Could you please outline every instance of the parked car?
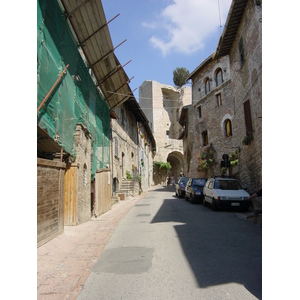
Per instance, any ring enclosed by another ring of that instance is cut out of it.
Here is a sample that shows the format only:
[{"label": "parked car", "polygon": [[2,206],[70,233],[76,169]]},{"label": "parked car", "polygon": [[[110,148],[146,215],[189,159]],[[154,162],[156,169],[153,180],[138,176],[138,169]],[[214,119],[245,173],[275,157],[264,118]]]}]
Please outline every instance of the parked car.
[{"label": "parked car", "polygon": [[205,186],[206,182],[206,178],[189,178],[185,188],[185,199],[186,201],[190,200],[191,203],[199,202],[202,203],[203,199],[203,187]]},{"label": "parked car", "polygon": [[175,192],[176,196],[183,197],[185,196],[185,187],[187,182],[189,178],[187,177],[180,177],[176,183],[175,186]]},{"label": "parked car", "polygon": [[203,203],[204,207],[207,203],[210,203],[213,210],[216,210],[220,208],[227,208],[238,207],[246,211],[248,210],[252,200],[246,200],[250,196],[249,193],[244,190],[240,184],[236,179],[228,178],[209,178],[207,181],[205,186],[203,190],[204,200],[203,198]]}]

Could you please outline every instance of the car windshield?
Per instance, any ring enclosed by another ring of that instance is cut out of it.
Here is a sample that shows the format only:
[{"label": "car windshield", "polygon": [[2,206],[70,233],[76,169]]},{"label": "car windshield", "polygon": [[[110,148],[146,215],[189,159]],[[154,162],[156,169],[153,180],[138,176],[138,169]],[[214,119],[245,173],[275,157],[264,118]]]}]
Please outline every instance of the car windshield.
[{"label": "car windshield", "polygon": [[242,189],[242,188],[238,181],[234,180],[216,180],[214,184],[214,188],[216,189],[229,190],[237,190]]},{"label": "car windshield", "polygon": [[205,186],[206,182],[206,179],[196,179],[194,180],[193,181],[193,185],[196,186]]},{"label": "car windshield", "polygon": [[186,184],[188,180],[188,178],[181,178],[180,181],[180,183]]}]

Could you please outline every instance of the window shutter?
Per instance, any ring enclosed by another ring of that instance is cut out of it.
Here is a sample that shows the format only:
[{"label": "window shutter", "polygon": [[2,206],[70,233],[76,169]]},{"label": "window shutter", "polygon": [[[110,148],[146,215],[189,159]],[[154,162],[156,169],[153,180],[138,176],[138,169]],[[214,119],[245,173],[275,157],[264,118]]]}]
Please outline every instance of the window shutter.
[{"label": "window shutter", "polygon": [[248,99],[245,103],[244,101],[244,112],[245,118],[246,134],[248,135],[252,133],[253,132],[252,125],[251,113],[250,106],[250,102]]}]

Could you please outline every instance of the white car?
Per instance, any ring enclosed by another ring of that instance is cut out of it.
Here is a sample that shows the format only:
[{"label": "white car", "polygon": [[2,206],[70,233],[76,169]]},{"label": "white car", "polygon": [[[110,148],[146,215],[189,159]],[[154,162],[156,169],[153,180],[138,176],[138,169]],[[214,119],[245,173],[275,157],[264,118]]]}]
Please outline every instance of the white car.
[{"label": "white car", "polygon": [[252,200],[247,200],[250,195],[242,188],[240,184],[236,179],[228,178],[223,178],[209,178],[207,181],[205,186],[203,190],[204,199],[203,200],[203,204],[204,206],[210,203],[213,210],[218,210],[216,209],[223,208],[238,207],[245,211],[248,210]]}]

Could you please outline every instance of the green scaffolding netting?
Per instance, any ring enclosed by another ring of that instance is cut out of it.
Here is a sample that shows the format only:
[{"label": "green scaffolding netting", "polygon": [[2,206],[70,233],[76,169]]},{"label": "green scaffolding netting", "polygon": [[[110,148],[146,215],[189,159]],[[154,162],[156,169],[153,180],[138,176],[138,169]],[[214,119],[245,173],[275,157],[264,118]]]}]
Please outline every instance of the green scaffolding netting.
[{"label": "green scaffolding netting", "polygon": [[79,52],[77,43],[74,38],[66,18],[61,9],[57,1],[39,0],[37,4],[37,108],[41,103],[50,90],[65,67],[69,64],[66,74],[62,78],[52,92],[50,96],[38,112],[37,119],[38,126],[43,129],[68,153],[76,157],[75,142],[74,136],[76,124],[80,123],[85,124],[92,136],[92,180],[96,170],[104,167],[110,163],[110,125],[109,108],[103,96],[93,81],[88,68]]}]

